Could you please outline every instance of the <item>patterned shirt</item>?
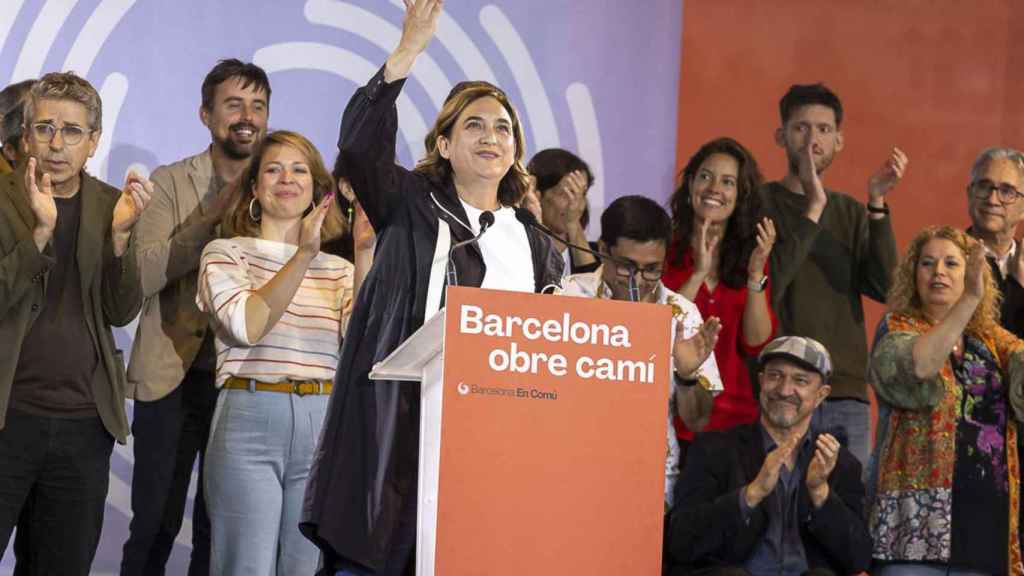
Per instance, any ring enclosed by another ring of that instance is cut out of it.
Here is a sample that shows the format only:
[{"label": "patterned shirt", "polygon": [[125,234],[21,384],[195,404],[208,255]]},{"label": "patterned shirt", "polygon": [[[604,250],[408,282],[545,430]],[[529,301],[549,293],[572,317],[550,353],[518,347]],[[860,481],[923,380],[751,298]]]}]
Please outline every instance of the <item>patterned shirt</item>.
[{"label": "patterned shirt", "polygon": [[219,239],[209,243],[204,250],[201,260],[197,306],[209,315],[216,335],[217,361],[217,385],[221,386],[231,376],[274,382],[288,380],[333,379],[339,358],[340,343],[351,312],[352,298],[353,266],[342,258],[321,252],[311,262],[294,297],[277,323],[258,342],[249,342],[245,316],[246,302],[253,292],[268,283],[296,252],[297,246],[257,238],[238,237],[231,239]]}]

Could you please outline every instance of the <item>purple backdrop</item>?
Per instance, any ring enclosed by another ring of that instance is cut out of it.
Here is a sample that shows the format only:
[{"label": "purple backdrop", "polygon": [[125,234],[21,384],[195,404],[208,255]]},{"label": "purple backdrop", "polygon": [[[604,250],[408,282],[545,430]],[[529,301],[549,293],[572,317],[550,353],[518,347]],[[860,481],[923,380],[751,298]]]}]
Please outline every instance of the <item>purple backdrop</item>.
[{"label": "purple backdrop", "polygon": [[[117,185],[131,166],[148,174],[155,167],[198,152],[209,143],[209,134],[198,120],[199,88],[203,77],[216,60],[229,56],[254,61],[269,71],[273,90],[270,126],[300,131],[316,142],[329,164],[333,159],[340,115],[352,92],[375,72],[399,38],[403,11],[401,0],[304,1],[204,0],[3,0],[0,10],[0,78],[4,84],[56,70],[73,70],[89,79],[103,95],[105,128],[98,152],[88,166],[91,172]],[[569,0],[452,0],[448,2],[435,40],[417,64],[400,103],[400,161],[410,167],[422,153],[422,138],[452,83],[469,78],[491,80],[507,90],[526,124],[527,158],[539,149],[556,146],[574,150],[591,165],[597,180],[588,197],[596,215],[610,199],[627,194],[645,194],[663,201],[670,193],[674,169],[677,91],[682,19],[682,0],[611,0],[604,2]],[[105,527],[92,573],[116,574],[128,522],[132,458],[130,445],[115,448]],[[189,524],[185,524],[167,574],[184,574],[190,545]],[[134,326],[117,332],[122,348],[129,350]],[[9,574],[13,561],[8,552],[0,563],[0,575]],[[589,235],[599,232],[595,218]]]}]

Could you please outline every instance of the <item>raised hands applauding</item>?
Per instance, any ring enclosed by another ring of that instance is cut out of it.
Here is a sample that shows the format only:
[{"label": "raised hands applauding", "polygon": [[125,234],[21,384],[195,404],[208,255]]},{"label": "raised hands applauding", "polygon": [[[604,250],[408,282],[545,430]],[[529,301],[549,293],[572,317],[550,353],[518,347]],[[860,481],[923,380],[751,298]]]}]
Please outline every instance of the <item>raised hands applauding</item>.
[{"label": "raised hands applauding", "polygon": [[151,200],[153,192],[153,183],[133,171],[128,174],[123,191],[114,208],[111,229],[115,256],[119,257],[123,255],[127,248],[132,229]]}]

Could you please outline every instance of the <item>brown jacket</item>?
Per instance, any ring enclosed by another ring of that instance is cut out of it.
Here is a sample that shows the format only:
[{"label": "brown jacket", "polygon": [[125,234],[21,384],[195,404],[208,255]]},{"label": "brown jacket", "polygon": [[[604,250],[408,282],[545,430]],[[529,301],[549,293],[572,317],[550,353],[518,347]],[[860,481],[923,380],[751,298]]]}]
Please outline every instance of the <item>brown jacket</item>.
[{"label": "brown jacket", "polygon": [[[100,359],[92,380],[92,391],[100,417],[108,431],[120,442],[126,442],[128,426],[124,405],[126,384],[123,355],[116,347],[111,327],[127,325],[139,311],[141,297],[134,247],[130,245],[123,258],[114,258],[110,232],[113,210],[121,192],[83,172],[81,185],[82,213],[79,231],[77,256],[81,279],[85,320],[93,341],[85,345],[94,346]],[[32,236],[35,220],[24,187],[24,167],[14,172],[0,176],[0,339],[4,352],[0,357],[0,429],[4,423],[20,349],[26,335],[42,309],[49,269],[58,264],[48,246],[44,253],[39,253]]]},{"label": "brown jacket", "polygon": [[156,169],[150,178],[154,186],[153,198],[137,225],[136,244],[144,301],[128,368],[129,396],[142,401],[158,400],[176,389],[197,356],[208,327],[207,317],[197,309],[196,298],[198,267],[203,248],[215,235],[215,227],[201,220],[217,193],[211,156],[208,149],[202,153]]}]

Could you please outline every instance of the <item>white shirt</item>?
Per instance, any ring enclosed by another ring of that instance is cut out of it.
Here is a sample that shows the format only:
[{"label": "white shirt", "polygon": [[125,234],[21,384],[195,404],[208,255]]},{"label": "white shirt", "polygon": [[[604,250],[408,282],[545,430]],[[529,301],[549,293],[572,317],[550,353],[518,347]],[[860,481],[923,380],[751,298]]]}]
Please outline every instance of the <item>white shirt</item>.
[{"label": "white shirt", "polygon": [[[485,288],[534,293],[535,284],[532,253],[525,227],[516,217],[514,209],[506,206],[492,212],[495,218],[494,223],[478,242],[486,267],[486,271],[481,287]],[[468,204],[460,199],[474,234],[480,233],[479,218],[483,211]]]},{"label": "white shirt", "polygon": [[1018,248],[1018,244],[1016,240],[1014,240],[1009,250],[1004,254],[1002,256],[998,255],[986,245],[983,244],[986,254],[995,260],[1002,279],[1006,279],[1008,272],[1008,267],[1010,259],[1014,257]]}]

